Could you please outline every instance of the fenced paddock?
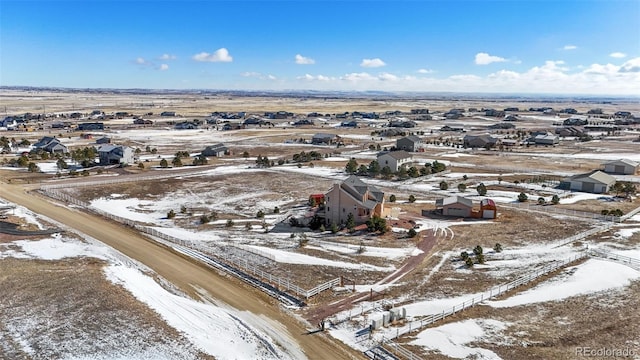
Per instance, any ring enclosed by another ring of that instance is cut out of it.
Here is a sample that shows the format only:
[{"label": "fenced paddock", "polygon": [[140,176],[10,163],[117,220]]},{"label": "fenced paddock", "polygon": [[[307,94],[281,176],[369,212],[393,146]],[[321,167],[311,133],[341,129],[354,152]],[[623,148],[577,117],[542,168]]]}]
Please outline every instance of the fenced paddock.
[{"label": "fenced paddock", "polygon": [[[342,279],[338,278],[333,279],[307,290],[297,285],[289,278],[280,277],[260,269],[257,265],[263,261],[275,261],[274,256],[254,250],[249,251],[236,246],[222,246],[181,239],[161,232],[154,228],[141,225],[132,220],[108,213],[99,209],[92,208],[89,203],[77,199],[70,195],[51,187],[44,187],[40,190],[47,196],[81,207],[91,210],[97,214],[117,222],[131,227],[156,239],[161,239],[167,242],[163,244],[171,247],[180,246],[179,251],[196,258],[201,261],[209,259],[205,261],[210,264],[213,260],[218,265],[229,270],[234,269],[230,273],[246,281],[251,281],[249,274],[256,277],[255,279],[274,286],[276,290],[290,292],[302,298],[307,299],[320,293],[340,285]],[[273,297],[273,289],[260,288]],[[304,302],[299,300],[300,305]],[[278,300],[282,298],[277,295]]]}]

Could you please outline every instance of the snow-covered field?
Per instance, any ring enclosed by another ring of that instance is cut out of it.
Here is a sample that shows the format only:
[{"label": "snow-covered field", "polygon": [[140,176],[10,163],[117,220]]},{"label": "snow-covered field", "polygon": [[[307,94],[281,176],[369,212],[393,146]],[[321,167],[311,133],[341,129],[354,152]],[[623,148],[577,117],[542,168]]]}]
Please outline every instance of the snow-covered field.
[{"label": "snow-covered field", "polygon": [[[17,240],[0,244],[0,261],[5,258],[49,260],[56,260],[85,257],[101,259],[109,263],[104,269],[105,280],[122,286],[140,301],[159,314],[168,324],[186,337],[197,349],[218,359],[270,359],[301,358],[305,356],[295,347],[285,345],[291,343],[284,334],[279,334],[258,318],[231,308],[198,301],[169,291],[154,280],[149,269],[125,257],[116,251],[90,238],[84,241],[58,234],[38,240]],[[149,349],[144,346],[144,337],[119,348],[106,348],[108,352],[91,358],[100,359],[125,358],[129,359],[170,358],[174,355],[166,349]],[[34,344],[29,343],[28,332],[34,330],[28,325],[9,321],[11,331],[8,335],[23,346],[22,350],[28,354],[35,354]],[[42,226],[36,215],[18,205],[12,214],[23,217],[27,221]],[[64,343],[50,345],[55,348],[64,349]],[[194,354],[189,355],[186,348],[184,358],[193,358]],[[132,340],[141,335],[131,334]],[[120,331],[117,329],[103,331]],[[140,329],[142,335],[144,329]]]}]

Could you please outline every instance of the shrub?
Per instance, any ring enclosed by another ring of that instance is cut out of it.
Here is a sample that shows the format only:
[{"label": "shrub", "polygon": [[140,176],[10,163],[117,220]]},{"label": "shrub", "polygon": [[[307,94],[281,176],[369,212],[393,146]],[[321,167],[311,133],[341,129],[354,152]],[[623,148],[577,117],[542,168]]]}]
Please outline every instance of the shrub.
[{"label": "shrub", "polygon": [[528,200],[528,196],[523,192],[521,192],[518,196],[518,201],[521,202],[526,202]]},{"label": "shrub", "polygon": [[396,197],[393,193],[391,196],[390,194],[389,201],[390,202],[394,202],[396,201]]},{"label": "shrub", "polygon": [[473,260],[469,257],[468,257],[463,261],[465,261],[465,265],[470,268],[473,267],[474,264]]},{"label": "shrub", "polygon": [[496,243],[494,246],[494,251],[500,253],[498,252],[502,252],[503,249],[501,244],[500,243]]},{"label": "shrub", "polygon": [[234,221],[232,219],[228,219],[225,226],[228,228],[233,227],[234,225]]},{"label": "shrub", "polygon": [[477,184],[476,190],[480,196],[485,196],[487,192],[487,190],[486,186],[482,183],[481,182],[478,186]]},{"label": "shrub", "polygon": [[551,201],[553,205],[557,205],[560,201],[560,200],[559,196],[554,194],[551,200]]},{"label": "shrub", "polygon": [[477,245],[473,250],[473,251],[476,256],[482,254],[483,252],[483,248],[479,245]]},{"label": "shrub", "polygon": [[414,195],[410,195],[408,199],[408,200],[410,203],[414,203],[416,200],[415,196]]},{"label": "shrub", "polygon": [[262,210],[259,210],[256,215],[257,218],[264,218],[265,214]]},{"label": "shrub", "polygon": [[280,210],[278,206],[274,207],[273,213],[275,214],[279,214],[280,212]]},{"label": "shrub", "polygon": [[447,190],[448,188],[448,183],[444,180],[440,182],[439,187],[442,190]]},{"label": "shrub", "polygon": [[537,202],[538,202],[539,205],[544,205],[546,203],[546,199],[545,201],[544,197],[539,197]]},{"label": "shrub", "polygon": [[174,210],[170,210],[167,214],[167,218],[170,219],[171,219],[175,218],[176,214]]},{"label": "shrub", "polygon": [[457,187],[459,192],[465,192],[467,187],[466,184],[462,183],[459,183]]},{"label": "shrub", "polygon": [[469,257],[469,253],[468,255],[467,251],[462,251],[460,255],[460,258],[464,261],[466,261]]},{"label": "shrub", "polygon": [[412,229],[409,230],[407,235],[408,235],[409,238],[414,238],[417,234],[416,230],[412,228]]},{"label": "shrub", "polygon": [[210,217],[205,214],[200,217],[200,223],[203,224],[209,223],[211,219],[210,218]]},{"label": "shrub", "polygon": [[477,254],[476,256],[476,260],[478,264],[483,264],[485,263],[485,259],[483,254]]}]

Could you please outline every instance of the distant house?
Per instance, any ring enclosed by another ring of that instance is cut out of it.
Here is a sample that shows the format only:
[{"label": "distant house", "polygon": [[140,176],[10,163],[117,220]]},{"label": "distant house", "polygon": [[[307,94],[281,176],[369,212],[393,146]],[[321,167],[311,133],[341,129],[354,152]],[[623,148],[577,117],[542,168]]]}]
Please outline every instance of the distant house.
[{"label": "distant house", "polygon": [[589,122],[585,119],[579,118],[568,118],[563,121],[563,125],[568,126],[581,126],[589,124],[587,123]]},{"label": "distant house", "polygon": [[557,135],[553,134],[540,134],[535,136],[531,139],[534,144],[539,145],[555,145],[559,143],[559,138]]},{"label": "distant house", "polygon": [[111,138],[107,137],[102,137],[96,140],[96,144],[110,144],[111,142]]},{"label": "distant house", "polygon": [[174,117],[176,116],[176,112],[172,111],[163,111],[165,112],[161,112],[160,116],[167,117]]},{"label": "distant house", "polygon": [[358,122],[356,120],[353,120],[349,121],[345,121],[341,122],[340,126],[343,127],[349,127],[356,128],[358,126]]},{"label": "distant house", "polygon": [[106,165],[125,164],[131,164],[135,162],[134,155],[134,149],[130,147],[126,146],[118,145],[111,145],[110,144],[98,147],[99,163],[104,166]]},{"label": "distant house", "polygon": [[452,196],[436,200],[436,213],[446,216],[450,216],[468,218],[474,218],[495,219],[497,216],[497,208],[495,202],[490,199],[484,199],[480,201],[479,209],[474,209],[473,200],[459,196]]},{"label": "distant house", "polygon": [[32,146],[37,149],[41,149],[52,154],[61,153],[59,154],[69,153],[68,148],[60,142],[57,138],[45,136]]},{"label": "distant house", "polygon": [[133,120],[133,124],[140,125],[152,125],[154,121],[145,119],[138,118],[138,119]]},{"label": "distant house", "polygon": [[584,135],[584,132],[580,129],[573,127],[561,127],[555,129],[555,132],[558,136],[563,137],[578,137]]},{"label": "distant house", "polygon": [[225,131],[234,130],[238,130],[243,128],[243,125],[242,125],[238,123],[226,123],[222,126],[222,130]]},{"label": "distant house", "polygon": [[299,119],[292,124],[295,126],[301,126],[310,125],[314,125],[314,121],[311,119]]},{"label": "distant house", "polygon": [[250,125],[256,125],[261,126],[266,124],[265,120],[259,119],[261,118],[252,117],[250,118],[248,118],[243,121],[243,125],[246,127]]},{"label": "distant house", "polygon": [[312,144],[321,145],[329,145],[334,144],[338,142],[340,138],[338,135],[326,133],[316,133],[312,138]]},{"label": "distant house", "polygon": [[593,171],[585,174],[576,175],[563,180],[560,185],[560,187],[576,191],[595,193],[599,194],[602,193],[607,193],[617,180],[610,175],[598,170]]},{"label": "distant house", "polygon": [[408,165],[412,163],[413,159],[411,154],[403,150],[388,152],[382,154],[377,157],[377,161],[379,164],[380,168],[385,168],[383,167],[388,166],[392,172],[397,172],[402,165]]},{"label": "distant house", "polygon": [[374,216],[385,217],[384,198],[384,192],[371,185],[368,185],[355,176],[351,176],[339,184],[334,184],[330,190],[324,196],[325,201],[324,216],[326,224],[345,224],[350,214],[353,214],[356,225],[362,224]]},{"label": "distant house", "polygon": [[397,119],[389,122],[388,126],[391,127],[408,128],[412,128],[417,126],[417,123],[414,121],[403,119]]},{"label": "distant house", "polygon": [[221,143],[209,146],[208,146],[203,150],[202,150],[201,154],[205,156],[210,156],[219,157],[223,156],[228,153],[229,150],[224,144]]},{"label": "distant house", "polygon": [[498,117],[504,117],[505,115],[505,113],[506,112],[493,109],[486,109],[485,112],[485,116]]},{"label": "distant house", "polygon": [[464,132],[464,128],[462,127],[453,127],[449,125],[445,125],[438,130],[444,132],[447,131],[460,132]]},{"label": "distant house", "polygon": [[1,120],[0,121],[0,126],[1,128],[5,128],[8,130],[14,130],[17,126],[18,125],[14,117],[6,117],[5,119]]},{"label": "distant house", "polygon": [[77,126],[77,130],[80,131],[87,131],[104,130],[104,124],[100,122],[96,122],[94,123],[79,123]]},{"label": "distant house", "polygon": [[445,216],[451,216],[468,218],[472,216],[471,215],[473,207],[473,203],[471,199],[459,196],[452,196],[447,198],[437,199],[436,202],[436,212],[438,212]]},{"label": "distant house", "polygon": [[506,147],[512,147],[517,146],[521,143],[516,139],[502,139],[500,144]]},{"label": "distant house", "polygon": [[625,159],[621,159],[617,160],[611,161],[604,163],[604,172],[612,174],[635,175],[640,167],[640,163],[631,160]]},{"label": "distant house", "polygon": [[420,137],[412,135],[405,137],[396,140],[396,148],[399,150],[404,150],[410,152],[415,152],[419,151],[422,147],[423,143],[422,139]]},{"label": "distant house", "polygon": [[483,135],[467,135],[463,138],[463,142],[464,146],[474,148],[490,148],[496,145],[499,139],[493,137],[488,134]]},{"label": "distant house", "polygon": [[182,122],[175,124],[174,128],[178,130],[194,129],[198,129],[198,124],[194,123],[196,122],[185,121],[183,122]]}]

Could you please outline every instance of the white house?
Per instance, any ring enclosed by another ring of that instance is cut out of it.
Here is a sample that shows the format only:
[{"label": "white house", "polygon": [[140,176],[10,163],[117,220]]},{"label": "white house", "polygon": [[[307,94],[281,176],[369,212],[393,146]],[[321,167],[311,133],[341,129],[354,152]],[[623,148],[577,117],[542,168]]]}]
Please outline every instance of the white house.
[{"label": "white house", "polygon": [[408,165],[412,163],[413,159],[412,155],[404,150],[399,150],[401,151],[396,151],[384,153],[378,156],[377,161],[381,169],[388,166],[392,172],[397,172],[402,165]]},{"label": "white house", "polygon": [[610,161],[604,163],[604,172],[614,174],[635,175],[640,167],[640,163],[631,160],[625,159],[618,160]]}]

